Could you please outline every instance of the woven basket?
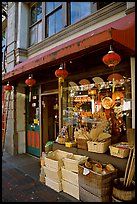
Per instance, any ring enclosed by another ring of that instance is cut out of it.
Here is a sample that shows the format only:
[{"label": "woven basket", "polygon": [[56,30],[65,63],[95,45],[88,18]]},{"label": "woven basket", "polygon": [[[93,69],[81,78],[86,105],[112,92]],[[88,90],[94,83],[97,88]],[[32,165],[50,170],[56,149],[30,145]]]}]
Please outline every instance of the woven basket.
[{"label": "woven basket", "polygon": [[109,139],[104,142],[99,142],[87,141],[88,151],[92,152],[101,153],[105,153],[109,148],[110,143],[111,145],[111,139]]},{"label": "woven basket", "polygon": [[65,138],[61,137],[58,138],[58,143],[61,144],[65,144],[66,140]]},{"label": "woven basket", "polygon": [[114,156],[121,158],[124,158],[128,156],[129,154],[129,148],[123,148],[115,147],[119,144],[123,144],[128,145],[128,143],[126,142],[120,142],[122,143],[117,143],[113,145],[111,145],[109,146],[110,152],[111,155]]},{"label": "woven basket", "polygon": [[88,149],[87,142],[89,140],[85,139],[78,139],[76,140],[77,144],[77,147],[81,149],[87,150]]}]

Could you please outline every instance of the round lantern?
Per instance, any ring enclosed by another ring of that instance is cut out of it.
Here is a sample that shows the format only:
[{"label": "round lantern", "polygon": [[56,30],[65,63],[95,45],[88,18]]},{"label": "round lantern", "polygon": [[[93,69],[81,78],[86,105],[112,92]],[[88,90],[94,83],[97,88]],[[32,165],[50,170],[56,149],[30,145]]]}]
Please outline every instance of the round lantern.
[{"label": "round lantern", "polygon": [[55,72],[55,76],[58,77],[60,82],[64,82],[64,79],[68,76],[68,72],[65,68],[64,70],[60,65],[59,70],[58,68]]},{"label": "round lantern", "polygon": [[36,83],[36,80],[32,78],[34,77],[31,75],[28,77],[29,78],[25,80],[25,83],[28,84],[26,85],[30,87],[29,98],[29,102],[31,102],[31,93],[32,85],[33,87]]},{"label": "round lantern", "polygon": [[120,64],[118,63],[122,60],[121,59],[120,55],[119,55],[112,50],[111,49],[108,53],[108,54],[105,55],[102,59],[102,60],[104,63],[105,64],[109,66],[107,67],[113,68],[118,64]]},{"label": "round lantern", "polygon": [[4,85],[4,90],[8,92],[10,92],[12,90],[12,86],[9,85],[9,81],[5,87]]}]

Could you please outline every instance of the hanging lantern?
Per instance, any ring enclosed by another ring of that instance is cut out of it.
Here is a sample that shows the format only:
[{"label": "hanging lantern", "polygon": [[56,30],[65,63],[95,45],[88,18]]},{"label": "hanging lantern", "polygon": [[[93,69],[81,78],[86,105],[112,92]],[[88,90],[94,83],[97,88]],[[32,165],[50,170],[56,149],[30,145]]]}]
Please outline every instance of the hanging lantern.
[{"label": "hanging lantern", "polygon": [[9,94],[12,89],[12,86],[9,85],[9,81],[5,87],[4,85],[4,90],[8,92]]},{"label": "hanging lantern", "polygon": [[36,83],[36,81],[37,80],[33,79],[32,73],[28,78],[28,79],[25,80],[25,83],[28,84],[26,85],[30,87],[29,98],[29,102],[31,102],[31,93],[32,85],[33,87]]},{"label": "hanging lantern", "polygon": [[58,77],[60,82],[64,82],[64,80],[68,75],[68,71],[67,70],[62,68],[62,66],[60,66],[59,69],[58,68],[55,72],[55,76]]},{"label": "hanging lantern", "polygon": [[109,66],[107,67],[113,68],[118,64],[120,64],[118,63],[122,60],[121,59],[120,55],[119,55],[112,50],[111,45],[110,48],[110,52],[109,50],[108,54],[105,55],[102,59],[102,60],[104,63],[105,64]]}]

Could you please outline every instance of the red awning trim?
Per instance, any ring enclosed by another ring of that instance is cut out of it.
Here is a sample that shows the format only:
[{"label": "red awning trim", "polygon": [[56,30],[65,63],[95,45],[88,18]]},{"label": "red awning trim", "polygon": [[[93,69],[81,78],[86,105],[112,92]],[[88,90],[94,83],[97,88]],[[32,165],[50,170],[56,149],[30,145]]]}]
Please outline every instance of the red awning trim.
[{"label": "red awning trim", "polygon": [[62,61],[65,57],[70,56],[75,53],[79,54],[79,52],[93,47],[96,48],[96,46],[105,42],[113,40],[127,47],[133,51],[135,51],[135,12],[124,17],[92,31],[82,35],[74,39],[53,48],[39,55],[27,60],[26,61],[15,66],[14,70],[11,71],[3,75],[2,76],[2,83],[4,83],[8,80],[9,80],[15,76],[20,76],[30,71],[34,71],[36,69],[41,65],[45,65],[43,64],[49,65],[53,62],[62,59]]}]

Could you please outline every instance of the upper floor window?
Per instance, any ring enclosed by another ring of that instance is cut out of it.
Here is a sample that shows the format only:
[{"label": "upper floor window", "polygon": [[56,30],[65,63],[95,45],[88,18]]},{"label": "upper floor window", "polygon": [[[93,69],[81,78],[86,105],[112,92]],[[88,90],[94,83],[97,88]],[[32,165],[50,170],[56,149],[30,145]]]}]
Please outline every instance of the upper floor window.
[{"label": "upper floor window", "polygon": [[36,2],[31,8],[31,18],[30,33],[30,45],[33,45],[41,41],[42,41],[42,2]]},{"label": "upper floor window", "polygon": [[31,46],[39,42],[41,42],[45,34],[45,37],[49,37],[58,32],[59,32],[65,27],[78,22],[79,21],[95,12],[103,7],[113,2],[73,2],[67,1],[69,2],[35,2],[31,3],[31,7],[30,18],[31,16],[30,25],[30,46]]},{"label": "upper floor window", "polygon": [[63,26],[62,15],[62,2],[46,2],[46,6],[45,4],[46,10],[46,37],[48,37],[62,30]]}]

